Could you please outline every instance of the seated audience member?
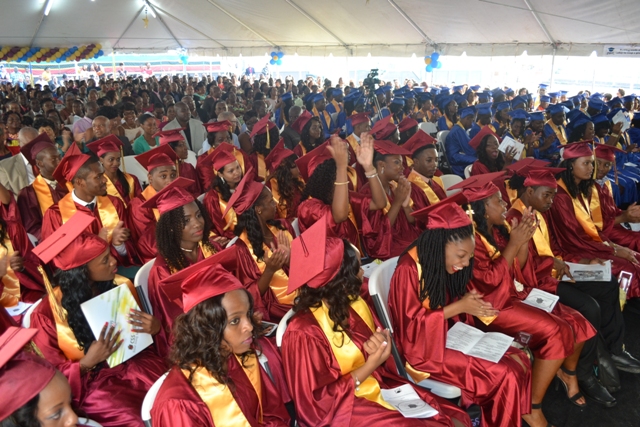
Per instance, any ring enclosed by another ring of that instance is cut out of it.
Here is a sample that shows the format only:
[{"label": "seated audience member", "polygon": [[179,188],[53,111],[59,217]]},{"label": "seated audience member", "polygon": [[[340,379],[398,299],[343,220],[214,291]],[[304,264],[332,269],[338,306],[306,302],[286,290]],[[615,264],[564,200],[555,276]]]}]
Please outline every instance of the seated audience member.
[{"label": "seated audience member", "polygon": [[156,136],[157,130],[157,124],[155,118],[150,114],[144,113],[139,116],[137,120],[142,130],[142,134],[133,141],[132,146],[134,153],[138,155],[158,146],[159,144],[159,137]]},{"label": "seated audience member", "polygon": [[[437,148],[433,143],[435,140],[424,132],[420,131],[402,146],[412,155],[405,158],[412,166],[407,176],[407,180],[412,184],[411,193],[412,200],[414,201],[414,210],[421,209],[429,205],[435,204],[446,197],[444,185],[440,177],[436,176],[438,169],[438,153]],[[422,197],[416,194],[422,192]]]},{"label": "seated audience member", "polygon": [[180,129],[160,131],[155,135],[159,137],[160,146],[164,145],[168,145],[175,151],[178,162],[178,176],[191,180],[194,182],[188,189],[194,197],[198,197],[202,193],[195,168],[192,164],[186,161],[188,157],[189,151],[186,141]]},{"label": "seated audience member", "polygon": [[312,116],[309,112],[305,110],[292,125],[292,129],[300,134],[300,139],[298,144],[293,147],[294,153],[300,157],[304,156],[315,148],[322,144],[324,140],[322,131],[322,127],[319,118]]},{"label": "seated audience member", "polygon": [[265,161],[266,156],[268,156],[271,150],[279,142],[279,131],[276,125],[269,120],[269,116],[267,115],[254,125],[251,135],[253,142],[253,151],[249,157],[256,175],[256,181],[265,182],[268,174]]},{"label": "seated audience member", "polygon": [[484,127],[468,144],[476,150],[477,160],[472,164],[470,176],[502,171],[512,164],[517,150],[515,147],[509,147],[504,154],[498,149],[500,142],[500,138],[492,131],[488,127]]},{"label": "seated audience member", "polygon": [[[34,182],[36,175],[33,168],[29,163],[27,159],[21,152],[15,155],[0,161],[0,184],[17,196],[21,190]],[[38,137],[38,131],[30,127],[24,127],[18,133],[19,143],[20,149]]]},{"label": "seated audience member", "polygon": [[450,163],[453,173],[464,178],[464,170],[466,166],[476,161],[476,154],[474,149],[469,145],[470,139],[467,133],[475,119],[475,107],[468,107],[460,110],[460,119],[451,129],[445,140],[445,145],[447,158]]},{"label": "seated audience member", "polygon": [[271,189],[274,199],[277,204],[277,216],[290,222],[294,220],[297,214],[297,209],[300,202],[302,193],[304,189],[304,183],[300,178],[300,172],[295,162],[298,159],[294,152],[286,148],[282,139],[272,150],[265,160],[269,173],[269,179],[266,184]]}]

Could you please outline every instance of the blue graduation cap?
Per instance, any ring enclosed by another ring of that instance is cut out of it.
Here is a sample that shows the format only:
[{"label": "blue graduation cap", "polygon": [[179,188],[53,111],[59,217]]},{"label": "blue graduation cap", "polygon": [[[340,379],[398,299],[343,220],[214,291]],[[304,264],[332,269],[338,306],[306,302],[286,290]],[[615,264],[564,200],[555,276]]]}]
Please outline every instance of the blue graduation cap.
[{"label": "blue graduation cap", "polygon": [[344,94],[342,90],[343,89],[337,88],[333,88],[331,95],[334,97],[340,96]]},{"label": "blue graduation cap", "polygon": [[557,114],[560,113],[568,113],[569,111],[564,105],[558,104],[553,104],[555,105],[550,105],[547,110],[548,110],[551,115]]},{"label": "blue graduation cap", "polygon": [[562,90],[560,91],[559,92],[560,96],[566,96],[568,92],[569,91]]},{"label": "blue graduation cap", "polygon": [[582,97],[578,95],[578,96],[571,97],[570,99],[574,104],[576,106],[580,105],[582,100]]},{"label": "blue graduation cap", "polygon": [[551,92],[553,93],[548,93],[548,95],[551,99],[560,97],[560,93],[558,92]]},{"label": "blue graduation cap", "polygon": [[281,100],[284,101],[290,100],[294,97],[293,96],[291,92],[286,92],[281,96]]},{"label": "blue graduation cap", "polygon": [[546,95],[541,95],[540,98],[540,102],[549,103],[551,99],[550,96]]},{"label": "blue graduation cap", "polygon": [[633,121],[638,120],[640,120],[640,112],[635,112],[633,116]]},{"label": "blue graduation cap", "polygon": [[617,109],[613,109],[607,114],[607,118],[611,121],[619,111],[627,111],[623,108],[615,108]]},{"label": "blue graduation cap", "polygon": [[428,100],[432,100],[433,98],[432,94],[428,92],[421,92],[416,94],[417,98],[422,102],[424,102]]},{"label": "blue graduation cap", "polygon": [[567,109],[572,110],[576,107],[575,106],[571,100],[566,100],[568,101],[564,101],[561,103],[560,104],[565,106]]},{"label": "blue graduation cap", "polygon": [[408,84],[407,84],[400,89],[404,90],[406,92],[411,91],[411,89]]},{"label": "blue graduation cap", "polygon": [[481,88],[481,86],[479,85],[472,85],[474,86],[470,86],[470,89],[475,92],[478,92]]},{"label": "blue graduation cap", "polygon": [[440,94],[443,95],[449,95],[450,93],[450,89],[447,87],[441,87],[440,90]]},{"label": "blue graduation cap", "polygon": [[454,94],[452,95],[455,101],[459,104],[466,100],[466,96],[463,94],[458,93],[460,92],[454,92]]},{"label": "blue graduation cap", "polygon": [[516,96],[511,102],[512,108],[516,109],[515,108],[516,106],[522,104],[526,106],[528,102],[527,98],[524,96]]},{"label": "blue graduation cap", "polygon": [[598,111],[602,111],[604,107],[604,102],[600,99],[594,99],[593,97],[589,100],[588,104],[588,108],[594,109]]},{"label": "blue graduation cap", "polygon": [[448,95],[440,95],[440,99],[437,99],[437,103],[440,109],[440,110],[444,111],[446,108],[450,103],[455,101],[453,97]]},{"label": "blue graduation cap", "polygon": [[464,86],[465,85],[457,85],[459,86],[455,86],[451,89],[455,92],[459,92],[463,90]]},{"label": "blue graduation cap", "polygon": [[324,95],[322,93],[313,94],[311,100],[315,103],[319,102],[325,99]]},{"label": "blue graduation cap", "polygon": [[432,87],[430,91],[431,94],[435,96],[439,94],[440,93],[440,89],[435,87]]},{"label": "blue graduation cap", "polygon": [[413,88],[413,92],[417,94],[418,93],[423,93],[424,91],[424,87],[420,86],[417,86]]},{"label": "blue graduation cap", "polygon": [[529,119],[529,115],[524,110],[520,109],[516,110],[513,110],[508,113],[512,120],[527,120]]},{"label": "blue graduation cap", "polygon": [[636,96],[635,94],[631,94],[631,95],[624,96],[622,99],[624,104],[629,103],[633,103],[635,100]]},{"label": "blue graduation cap", "polygon": [[580,110],[578,109],[574,109],[569,112],[566,117],[569,122],[574,122],[582,117],[583,118],[588,118],[588,116]]},{"label": "blue graduation cap", "polygon": [[505,95],[505,93],[502,89],[498,88],[496,88],[491,91],[492,92],[492,96],[495,98],[501,95]]},{"label": "blue graduation cap", "polygon": [[502,111],[508,109],[510,109],[511,105],[510,101],[503,101],[505,102],[501,102],[496,105],[496,110],[498,111]]},{"label": "blue graduation cap", "polygon": [[537,121],[544,121],[545,119],[545,117],[544,112],[539,111],[541,112],[536,112],[530,113],[529,118],[530,122]]},{"label": "blue graduation cap", "polygon": [[592,121],[591,120],[591,119],[586,116],[583,115],[575,120],[571,121],[569,125],[571,129],[575,129]]},{"label": "blue graduation cap", "polygon": [[311,98],[316,94],[312,93],[310,93],[308,94],[302,98],[305,104],[311,100]]},{"label": "blue graduation cap", "polygon": [[409,92],[405,92],[404,97],[406,99],[415,99],[416,95],[413,91],[407,91]]},{"label": "blue graduation cap", "polygon": [[458,111],[459,117],[462,119],[469,116],[474,115],[476,114],[476,110],[474,106],[468,106],[470,107],[466,107]]},{"label": "blue graduation cap", "polygon": [[540,83],[538,87],[538,88],[543,89],[547,90],[545,89],[547,89],[549,85],[544,83]]},{"label": "blue graduation cap", "polygon": [[481,93],[477,93],[479,102],[482,103],[484,103],[489,102],[489,101],[491,97],[491,92],[479,92]]},{"label": "blue graduation cap", "polygon": [[394,96],[400,97],[404,95],[405,91],[402,87],[401,89],[394,90],[393,93]]},{"label": "blue graduation cap", "polygon": [[504,91],[506,95],[514,94],[515,92],[512,88],[508,88]]},{"label": "blue graduation cap", "polygon": [[405,104],[405,102],[403,98],[399,97],[394,97],[392,101],[390,102],[393,104],[404,106]]},{"label": "blue graduation cap", "polygon": [[602,123],[609,123],[609,120],[606,115],[607,114],[601,113],[598,114],[592,117],[592,120],[595,125]]},{"label": "blue graduation cap", "polygon": [[492,104],[489,102],[485,103],[476,105],[476,108],[478,115],[492,115]]},{"label": "blue graduation cap", "polygon": [[603,99],[603,95],[599,93],[595,92],[597,93],[592,94],[590,97],[590,99],[597,99],[601,100]]},{"label": "blue graduation cap", "polygon": [[618,97],[615,97],[611,99],[607,104],[610,108],[616,108],[616,106],[623,106],[623,99]]}]

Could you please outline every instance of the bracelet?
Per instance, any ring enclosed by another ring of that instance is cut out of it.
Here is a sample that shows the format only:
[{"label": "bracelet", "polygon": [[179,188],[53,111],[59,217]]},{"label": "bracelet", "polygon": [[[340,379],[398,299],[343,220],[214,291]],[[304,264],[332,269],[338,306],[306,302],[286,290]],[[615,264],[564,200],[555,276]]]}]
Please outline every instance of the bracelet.
[{"label": "bracelet", "polygon": [[374,174],[370,175],[365,175],[365,177],[369,179],[374,178],[378,176],[378,174],[376,171]]},{"label": "bracelet", "polygon": [[359,387],[361,383],[355,374],[354,375],[356,388],[354,389],[357,391],[359,391]]},{"label": "bracelet", "polygon": [[617,138],[618,137],[621,135],[612,133],[610,136],[613,137]]},{"label": "bracelet", "polygon": [[334,185],[348,185],[349,183],[349,181],[345,181],[347,182],[334,182]]}]

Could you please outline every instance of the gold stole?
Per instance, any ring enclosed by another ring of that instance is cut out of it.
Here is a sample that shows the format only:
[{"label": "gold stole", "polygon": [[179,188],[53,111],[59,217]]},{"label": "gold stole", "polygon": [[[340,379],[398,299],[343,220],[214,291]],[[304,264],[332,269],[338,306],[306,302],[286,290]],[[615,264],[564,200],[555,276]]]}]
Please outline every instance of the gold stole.
[{"label": "gold stole", "polygon": [[[325,110],[322,111],[322,116],[324,119],[325,123],[327,127],[327,132],[329,131],[331,123],[331,115]],[[312,110],[314,116],[319,117],[320,117],[320,113],[315,106],[314,106]],[[323,125],[323,129],[324,131],[324,127]]]},{"label": "gold stole", "polygon": [[567,138],[564,127],[559,127],[555,125],[551,119],[550,119],[545,123],[549,125],[556,135],[556,136],[561,144],[562,145],[566,145],[567,143]]},{"label": "gold stole", "polygon": [[446,114],[444,115],[446,122],[446,124],[449,130],[451,130],[453,128],[454,124],[447,116]]},{"label": "gold stole", "polygon": [[[156,194],[157,194],[157,191],[150,185],[148,185],[146,189],[141,193],[144,199],[147,201]],[[159,212],[157,208],[152,208],[153,212],[156,222],[157,222],[160,216]]]},{"label": "gold stole", "polygon": [[[84,351],[80,349],[74,334],[67,321],[67,313],[61,303],[62,293],[59,287],[52,289],[54,301],[50,296],[49,300],[56,325],[56,329],[59,349],[65,354],[66,358],[74,362],[78,361],[84,357]],[[137,302],[140,304],[133,283],[128,279],[122,276],[116,275],[114,279],[114,283],[119,286],[124,285],[128,286]]]},{"label": "gold stole", "polygon": [[299,157],[301,157],[307,154],[307,151],[302,142],[301,140],[298,145],[299,145],[302,151],[302,156]]},{"label": "gold stole", "polygon": [[[591,218],[597,229],[601,231],[604,225],[600,199],[598,189],[594,187],[599,184],[595,183],[591,193],[590,207],[591,213]],[[613,194],[610,181],[606,179],[604,186],[608,187],[610,194]]]},{"label": "gold stole", "polygon": [[337,101],[333,100],[331,102],[334,107],[336,111],[336,113],[340,113],[342,112],[342,108],[340,104]]},{"label": "gold stole", "polygon": [[[289,294],[287,293],[288,287],[288,282],[289,278],[283,269],[278,269],[273,275],[269,286],[280,304],[287,305],[292,305],[297,295],[297,291]],[[248,247],[259,271],[263,274],[266,267],[266,263],[258,259],[248,238],[246,230],[245,229],[239,237]],[[272,254],[271,250],[265,243],[263,245],[265,256],[270,257]],[[281,230],[279,230],[272,226],[268,226],[274,236]],[[285,230],[286,235],[290,242],[293,240],[291,234]]]},{"label": "gold stole", "polygon": [[[111,230],[116,227],[120,219],[115,207],[108,197],[109,196],[99,196],[97,199],[97,207],[100,218],[103,227],[107,227]],[[66,223],[76,212],[77,208],[70,192],[61,199],[58,204],[62,220],[62,224]]]},{"label": "gold stole", "polygon": [[[387,202],[387,204],[383,210],[383,212],[386,216],[389,211],[391,207],[391,203],[387,194],[385,194]],[[396,189],[398,184],[393,181],[389,181],[389,186],[391,190],[395,190]],[[413,209],[414,205],[414,201],[410,198],[409,202],[409,206]]]},{"label": "gold stole", "polygon": [[[441,200],[439,198],[428,183],[424,181],[424,179],[418,173],[413,170],[412,169],[407,178],[409,182],[413,183],[419,187],[425,194],[429,201],[432,206],[437,203]],[[442,182],[439,178],[434,176],[432,179],[439,185],[443,188]]]},{"label": "gold stole", "polygon": [[358,178],[356,170],[350,166],[347,166],[347,171],[348,179],[350,180],[354,190],[355,191],[358,189],[357,184]]},{"label": "gold stole", "polygon": [[[592,219],[590,210],[592,209],[583,203],[578,199],[579,195],[575,198],[572,198],[572,202],[574,210],[575,217],[582,227],[586,234],[590,236],[595,242],[603,242],[598,232],[596,225]],[[562,188],[571,197],[563,180],[559,178],[558,182],[558,186]],[[592,199],[593,197],[593,192],[597,190],[592,188]],[[598,207],[599,205],[599,199],[598,201]]]},{"label": "gold stole", "polygon": [[[326,336],[331,346],[332,352],[336,359],[340,367],[341,375],[349,375],[351,372],[365,364],[365,359],[363,354],[353,341],[343,332],[335,332],[333,329],[334,324],[329,315],[329,308],[323,301],[322,306],[316,308],[312,308],[311,311],[318,324]],[[364,380],[359,379],[361,382],[355,391],[355,395],[376,403],[390,410],[396,410],[382,398],[379,383],[371,374]],[[359,297],[349,305],[367,325],[373,334],[375,330],[375,324],[370,311],[364,300]]]},{"label": "gold stole", "polygon": [[257,153],[256,154],[257,162],[257,166],[258,170],[257,171],[258,177],[264,180],[266,179],[267,175],[266,169],[266,165],[263,154]]},{"label": "gold stole", "polygon": [[[122,201],[126,209],[127,204],[123,197],[108,176],[105,174],[104,176],[106,179],[107,194],[118,198]],[[125,174],[125,178],[130,187],[129,196],[130,199],[134,197],[134,190],[135,190],[133,178],[129,174]]]},{"label": "gold stole", "polygon": [[[233,150],[233,154],[236,159],[238,162],[243,172],[243,174],[245,173],[245,169],[244,158],[241,152],[235,148]],[[211,154],[215,149],[215,147],[212,147],[207,151],[207,155]],[[214,170],[214,172],[218,172],[216,171]]]},{"label": "gold stole", "polygon": [[[226,224],[223,230],[229,230],[233,231],[237,223],[237,216],[232,206],[227,212],[227,213],[224,217]],[[218,197],[221,213],[225,212],[228,202],[224,201],[221,194],[218,192]]]},{"label": "gold stole", "polygon": [[[352,134],[346,138],[347,141],[350,145],[354,152],[355,153],[357,149],[358,146],[359,148],[359,144],[354,135]],[[353,158],[352,161],[354,160]]]},{"label": "gold stole", "polygon": [[54,204],[52,193],[53,190],[41,175],[38,175],[35,179],[32,185],[40,208],[41,213],[43,216],[47,209]]},{"label": "gold stole", "polygon": [[12,244],[8,236],[4,241],[4,246],[0,246],[0,258],[7,258],[7,269],[6,273],[2,278],[3,287],[4,286],[0,300],[0,307],[12,307],[17,305],[20,300],[20,284],[19,279],[10,265],[9,259],[14,252]]},{"label": "gold stole", "polygon": [[[533,236],[533,241],[539,256],[546,256],[560,258],[555,256],[550,246],[550,238],[547,224],[545,219],[539,212],[535,211],[537,222],[538,220],[538,226]],[[519,198],[512,203],[512,208],[522,213],[523,213],[526,208],[523,202]]]},{"label": "gold stole", "polygon": [[[225,425],[237,427],[252,427],[234,397],[228,385],[219,383],[204,367],[199,367],[194,372],[191,384],[199,396],[209,409],[214,425],[220,426]],[[258,422],[263,423],[261,379],[259,364],[255,354],[251,354],[246,361],[247,367],[242,366],[240,359],[235,356],[249,379],[257,395],[259,402],[259,411]],[[182,369],[182,373],[188,379],[190,375],[189,370]]]}]

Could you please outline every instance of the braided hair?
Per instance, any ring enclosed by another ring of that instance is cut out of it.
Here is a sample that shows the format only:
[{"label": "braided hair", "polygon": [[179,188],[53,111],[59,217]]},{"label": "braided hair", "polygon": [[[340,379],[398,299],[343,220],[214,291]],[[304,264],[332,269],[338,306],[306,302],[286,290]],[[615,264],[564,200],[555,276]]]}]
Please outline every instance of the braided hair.
[{"label": "braided hair", "polygon": [[[497,248],[498,246],[493,236],[486,218],[486,203],[488,198],[473,202],[470,205],[473,212],[473,217],[476,227],[476,231],[480,234],[492,245]],[[505,225],[501,224],[493,226],[508,242],[509,238],[509,233]]]},{"label": "braided hair", "polygon": [[505,162],[504,158],[501,152],[498,152],[498,157],[494,160],[490,159],[487,154],[486,150],[488,143],[489,138],[494,135],[489,134],[484,136],[479,145],[476,151],[477,153],[478,160],[490,170],[490,172],[495,172],[500,171],[503,169]]},{"label": "braided hair", "polygon": [[[258,260],[263,260],[265,254],[263,246],[265,241],[260,221],[255,211],[256,205],[262,204],[267,197],[271,197],[271,192],[268,192],[268,196],[264,195],[259,196],[254,205],[241,214],[237,218],[237,224],[234,230],[234,235],[239,236],[246,230],[248,239]],[[287,229],[277,220],[269,220],[267,223],[281,230]]]},{"label": "braided hair", "polygon": [[253,147],[254,151],[265,156],[269,154],[272,148],[276,145],[278,141],[280,136],[278,128],[275,126],[269,129],[270,148],[267,148],[267,133],[255,135],[253,139]]},{"label": "braided hair", "polygon": [[419,279],[420,283],[419,298],[421,302],[428,298],[431,310],[445,306],[447,302],[464,295],[468,282],[472,279],[473,265],[473,257],[469,262],[469,266],[450,274],[446,271],[445,256],[446,244],[453,242],[459,242],[468,238],[473,239],[473,227],[471,225],[454,229],[426,229],[408,249],[417,248],[418,261],[422,269],[422,274]]},{"label": "braided hair", "polygon": [[311,198],[317,199],[330,206],[333,198],[334,184],[337,174],[337,167],[334,159],[328,159],[316,167],[305,186],[304,190],[301,197],[301,201]]},{"label": "braided hair", "polygon": [[563,160],[558,167],[562,168],[566,168],[557,176],[563,180],[569,193],[572,198],[576,198],[581,193],[587,200],[589,199],[594,182],[593,178],[587,180],[583,180],[578,184],[575,183],[573,175],[573,165],[577,159],[571,159],[567,160]]},{"label": "braided hair", "polygon": [[[156,227],[156,244],[158,253],[165,261],[170,269],[178,271],[191,265],[180,248],[180,243],[182,239],[182,232],[185,226],[184,211],[184,207],[181,206],[162,214],[158,220]],[[194,201],[198,207],[204,220],[203,236],[201,242],[206,248],[212,252],[216,251],[209,239],[210,232],[212,228],[212,222],[204,206],[196,199]]]},{"label": "braided hair", "polygon": [[310,134],[309,134],[311,126],[315,122],[321,124],[319,117],[312,117],[305,125],[302,130],[300,135],[302,144],[307,151],[308,152],[320,145],[322,137],[321,137],[316,141],[312,143]]},{"label": "braided hair", "polygon": [[275,176],[281,198],[279,202],[278,202],[280,206],[292,206],[295,193],[296,190],[302,192],[305,186],[303,181],[298,178],[294,178],[291,171],[296,165],[294,160],[298,157],[294,154],[283,160],[276,170],[275,172]]}]

